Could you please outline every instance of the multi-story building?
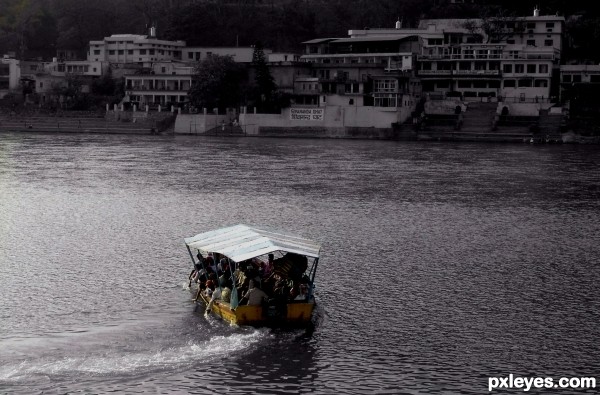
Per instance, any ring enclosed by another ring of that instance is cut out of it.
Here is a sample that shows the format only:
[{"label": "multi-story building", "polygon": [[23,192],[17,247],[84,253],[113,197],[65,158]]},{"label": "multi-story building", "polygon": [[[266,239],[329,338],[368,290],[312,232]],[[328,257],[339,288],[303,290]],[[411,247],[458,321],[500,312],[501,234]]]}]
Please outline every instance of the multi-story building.
[{"label": "multi-story building", "polygon": [[8,93],[18,88],[19,87],[20,71],[20,67],[19,60],[12,58],[8,56],[4,56],[0,61],[0,98],[2,98]]},{"label": "multi-story building", "polygon": [[[226,56],[231,56],[235,62],[242,63],[248,63],[252,62],[254,50],[254,47],[186,47],[182,49],[182,61],[188,63],[192,63],[204,61],[204,60],[213,55]],[[271,54],[271,50],[265,49],[264,51],[265,55]]]},{"label": "multi-story building", "polygon": [[[312,78],[297,81],[295,93],[297,104],[325,105],[354,106],[401,107],[404,101],[401,96],[411,93],[411,83],[415,62],[415,55],[419,50],[419,36],[411,34],[388,34],[387,29],[351,31],[348,38],[330,38],[305,41],[306,53],[300,58],[312,65]],[[304,89],[310,85],[311,89]]]},{"label": "multi-story building", "polygon": [[[552,78],[560,63],[564,18],[557,16],[540,16],[536,9],[534,16],[490,21],[457,19],[423,20],[420,24],[421,29],[431,32],[438,32],[440,36],[431,36],[423,40],[422,50],[418,58],[418,75],[422,82],[424,91],[437,96],[459,96],[465,99],[488,97],[500,97],[504,100],[521,101],[546,101],[557,95],[556,84],[552,85]],[[481,26],[486,22],[488,27],[487,32]],[[489,29],[490,24],[496,25]]]},{"label": "multi-story building", "polygon": [[561,101],[570,103],[571,115],[580,115],[589,116],[590,114],[597,115],[600,107],[600,99],[598,96],[598,90],[600,87],[600,65],[561,65]]},{"label": "multi-story building", "polygon": [[151,67],[153,63],[161,61],[182,61],[182,52],[186,45],[184,41],[176,41],[162,40],[157,38],[153,29],[149,35],[116,34],[98,41],[90,41],[89,45],[89,49],[87,57],[88,61],[100,61],[119,64],[135,63],[140,64],[144,67]]},{"label": "multi-story building", "polygon": [[193,67],[176,62],[156,62],[150,70],[139,74],[125,75],[125,81],[126,101],[143,109],[146,105],[154,107],[160,105],[164,107],[175,106],[181,106],[188,102],[188,92],[192,83]]}]

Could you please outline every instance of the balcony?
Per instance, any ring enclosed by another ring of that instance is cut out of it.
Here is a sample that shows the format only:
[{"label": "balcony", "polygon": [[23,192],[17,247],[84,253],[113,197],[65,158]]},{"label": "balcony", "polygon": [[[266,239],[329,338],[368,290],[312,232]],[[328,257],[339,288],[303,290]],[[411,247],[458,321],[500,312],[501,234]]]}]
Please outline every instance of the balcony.
[{"label": "balcony", "polygon": [[499,76],[501,75],[499,70],[420,70],[416,73],[420,76],[467,76],[475,77],[480,76]]},{"label": "balcony", "polygon": [[419,70],[417,75],[432,76],[448,76],[452,75],[452,70]]},{"label": "balcony", "polygon": [[500,76],[500,71],[498,70],[453,70],[453,75],[458,76]]},{"label": "balcony", "polygon": [[500,60],[508,57],[504,57],[500,54],[484,54],[464,53],[459,54],[447,54],[439,55],[441,54],[429,55],[418,55],[417,58],[419,60]]}]

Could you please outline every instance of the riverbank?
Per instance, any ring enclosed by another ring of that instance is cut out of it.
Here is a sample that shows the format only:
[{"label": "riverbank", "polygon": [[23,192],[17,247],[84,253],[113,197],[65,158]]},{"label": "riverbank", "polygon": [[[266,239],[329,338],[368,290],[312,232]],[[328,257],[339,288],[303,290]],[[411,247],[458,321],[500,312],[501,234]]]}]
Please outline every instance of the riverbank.
[{"label": "riverbank", "polygon": [[[532,130],[529,124],[508,123],[493,130],[488,130],[484,127],[455,128],[458,117],[449,118],[430,116],[427,123],[421,125],[393,122],[396,112],[389,112],[383,120],[378,113],[335,111],[325,111],[316,115],[325,118],[324,126],[308,119],[293,120],[288,108],[288,113],[276,114],[229,114],[224,115],[202,114],[183,114],[110,111],[106,113],[80,112],[64,112],[52,114],[0,114],[0,131],[9,132],[50,132],[73,133],[128,134],[165,134],[234,137],[272,137],[295,138],[385,140],[525,143],[600,144],[600,136],[586,135],[571,131],[564,133],[550,135],[541,130]],[[352,124],[361,126],[346,126],[347,122]],[[370,122],[374,122],[377,126],[368,126]]]}]

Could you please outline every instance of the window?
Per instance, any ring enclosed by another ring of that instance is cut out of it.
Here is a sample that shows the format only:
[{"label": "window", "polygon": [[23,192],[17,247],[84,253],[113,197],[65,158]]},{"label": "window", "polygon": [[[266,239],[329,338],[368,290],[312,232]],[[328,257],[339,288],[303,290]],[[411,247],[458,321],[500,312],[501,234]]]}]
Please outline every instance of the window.
[{"label": "window", "polygon": [[539,67],[539,73],[542,74],[547,74],[548,72],[548,65],[546,64],[540,64]]},{"label": "window", "polygon": [[554,45],[553,40],[549,39],[546,39],[544,42],[544,46],[552,46]]},{"label": "window", "polygon": [[164,74],[166,73],[166,67],[161,67],[161,73]]},{"label": "window", "polygon": [[546,24],[546,28],[554,28],[555,24],[554,22],[547,22]]},{"label": "window", "polygon": [[192,52],[188,52],[188,59],[193,59],[194,57],[194,53]]},{"label": "window", "polygon": [[563,82],[571,82],[572,80],[572,75],[565,74],[567,75],[563,75]]},{"label": "window", "polygon": [[515,40],[513,39],[507,39],[507,44],[515,44]]},{"label": "window", "polygon": [[124,55],[124,50],[118,50],[118,54],[120,55]]},{"label": "window", "polygon": [[580,83],[582,79],[581,76],[582,75],[573,75],[573,82],[578,83]]},{"label": "window", "polygon": [[459,70],[471,70],[471,62],[460,62],[459,65]]},{"label": "window", "polygon": [[518,86],[521,87],[532,87],[532,80],[530,79],[522,79],[518,81]]},{"label": "window", "polygon": [[473,88],[487,88],[487,82],[485,81],[474,81],[473,84]]},{"label": "window", "polygon": [[397,105],[397,100],[396,96],[392,95],[390,95],[386,97],[380,97],[382,96],[376,97],[374,99],[374,105],[378,107],[396,107]]},{"label": "window", "polygon": [[535,29],[536,25],[536,23],[534,22],[528,22],[527,25],[527,29]]},{"label": "window", "polygon": [[531,46],[536,46],[536,44],[535,40],[532,40],[528,39],[526,43],[526,45]]},{"label": "window", "polygon": [[528,64],[527,67],[527,73],[529,74],[536,73],[536,65],[534,64]]},{"label": "window", "polygon": [[524,65],[522,64],[515,64],[515,73],[524,73]]},{"label": "window", "polygon": [[115,50],[109,50],[109,55],[115,55]]},{"label": "window", "polygon": [[504,80],[504,88],[513,88],[517,85],[516,84],[515,80]]},{"label": "window", "polygon": [[590,78],[590,82],[593,83],[599,83],[600,81],[600,75],[591,75]]},{"label": "window", "polygon": [[512,65],[513,64],[504,64],[503,67],[503,72],[506,73],[512,73],[513,68]]},{"label": "window", "polygon": [[99,50],[94,50],[94,55],[100,55],[101,51]]},{"label": "window", "polygon": [[349,105],[354,105],[354,99],[349,99]]},{"label": "window", "polygon": [[534,82],[534,86],[537,87],[541,87],[545,88],[548,87],[548,81],[544,79],[536,79]]},{"label": "window", "polygon": [[150,49],[149,51],[149,55],[155,55],[155,50],[154,49]]},{"label": "window", "polygon": [[140,55],[146,55],[146,49],[140,49],[139,52]]},{"label": "window", "polygon": [[489,88],[500,88],[500,81],[498,80],[488,81]]},{"label": "window", "polygon": [[390,80],[376,80],[375,82],[374,91],[377,92],[395,92],[396,90],[396,86],[397,82],[398,81],[389,79]]},{"label": "window", "polygon": [[471,81],[458,81],[457,86],[459,88],[471,88]]},{"label": "window", "polygon": [[40,82],[39,85],[40,88],[43,88],[44,84],[43,86],[43,82]]},{"label": "window", "polygon": [[133,55],[134,51],[132,50],[128,50],[127,53],[131,55]]}]

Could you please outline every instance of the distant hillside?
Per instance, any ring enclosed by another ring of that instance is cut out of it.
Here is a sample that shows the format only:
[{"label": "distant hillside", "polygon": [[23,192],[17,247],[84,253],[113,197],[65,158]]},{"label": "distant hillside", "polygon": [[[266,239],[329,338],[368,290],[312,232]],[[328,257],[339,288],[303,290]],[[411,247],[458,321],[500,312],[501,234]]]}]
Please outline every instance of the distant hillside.
[{"label": "distant hillside", "polygon": [[84,49],[89,41],[116,33],[144,33],[149,24],[157,25],[159,37],[185,40],[191,45],[212,45],[219,46],[250,45],[258,41],[275,50],[296,50],[301,48],[300,42],[313,38],[346,36],[349,29],[369,27],[393,27],[397,18],[402,18],[405,27],[416,26],[421,18],[470,18],[486,15],[502,14],[531,15],[535,5],[540,3],[542,14],[583,15],[569,20],[573,56],[595,58],[600,41],[600,32],[595,32],[600,23],[597,11],[589,8],[589,1],[575,0],[519,0],[480,0],[475,4],[453,4],[448,0],[101,0],[94,1],[70,0],[0,0],[0,51],[13,51],[23,57],[39,56],[52,57],[58,48]]}]

